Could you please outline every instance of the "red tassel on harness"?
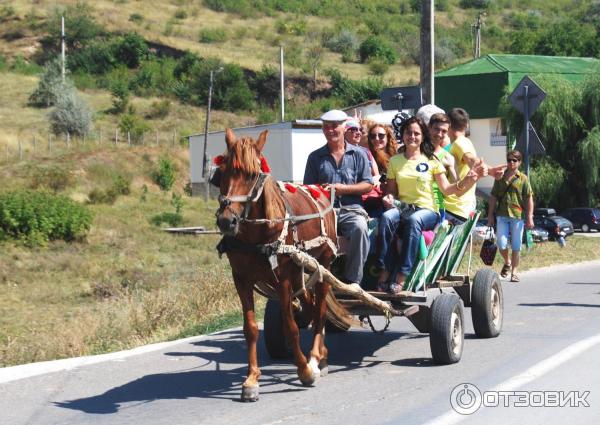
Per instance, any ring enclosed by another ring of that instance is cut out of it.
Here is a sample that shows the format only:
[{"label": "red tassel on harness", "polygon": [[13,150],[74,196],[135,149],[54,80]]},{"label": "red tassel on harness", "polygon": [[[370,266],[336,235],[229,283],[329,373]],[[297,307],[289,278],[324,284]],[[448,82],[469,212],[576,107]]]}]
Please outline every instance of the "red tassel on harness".
[{"label": "red tassel on harness", "polygon": [[226,157],[224,155],[220,155],[215,157],[214,156],[213,161],[214,165],[219,166],[223,165],[226,161]]},{"label": "red tassel on harness", "polygon": [[288,192],[289,191],[291,193],[296,193],[297,189],[297,187],[289,183],[286,183],[284,186]]},{"label": "red tassel on harness", "polygon": [[261,171],[264,173],[270,173],[271,170],[264,156],[261,156],[260,160],[261,162]]},{"label": "red tassel on harness", "polygon": [[328,200],[331,200],[331,192],[327,190],[329,189],[327,188],[326,188],[321,185],[317,185],[317,186],[320,190],[325,196]]},{"label": "red tassel on harness", "polygon": [[319,198],[321,194],[320,190],[316,189],[315,186],[311,185],[305,185],[305,186],[310,193],[311,195],[314,199],[318,199]]}]

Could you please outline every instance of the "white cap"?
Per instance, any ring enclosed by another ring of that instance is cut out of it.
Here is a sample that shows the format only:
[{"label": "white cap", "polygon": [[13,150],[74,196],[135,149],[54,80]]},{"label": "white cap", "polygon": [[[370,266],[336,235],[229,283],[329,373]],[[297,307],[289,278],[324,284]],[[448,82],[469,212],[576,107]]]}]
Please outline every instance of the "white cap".
[{"label": "white cap", "polygon": [[431,116],[437,113],[445,113],[445,111],[437,106],[432,104],[428,104],[423,106],[417,111],[416,116],[420,119],[426,124],[424,125],[428,125],[430,120]]},{"label": "white cap", "polygon": [[320,118],[322,121],[326,121],[341,122],[345,121],[349,118],[348,116],[344,111],[340,110],[333,109],[323,114]]}]

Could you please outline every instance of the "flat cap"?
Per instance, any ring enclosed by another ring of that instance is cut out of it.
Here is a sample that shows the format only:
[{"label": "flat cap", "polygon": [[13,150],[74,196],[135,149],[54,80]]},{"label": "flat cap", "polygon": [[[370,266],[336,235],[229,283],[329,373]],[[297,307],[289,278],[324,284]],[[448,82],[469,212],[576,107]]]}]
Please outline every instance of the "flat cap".
[{"label": "flat cap", "polygon": [[329,121],[340,122],[345,121],[349,118],[348,116],[344,111],[340,110],[333,109],[323,114],[320,118],[323,121]]}]

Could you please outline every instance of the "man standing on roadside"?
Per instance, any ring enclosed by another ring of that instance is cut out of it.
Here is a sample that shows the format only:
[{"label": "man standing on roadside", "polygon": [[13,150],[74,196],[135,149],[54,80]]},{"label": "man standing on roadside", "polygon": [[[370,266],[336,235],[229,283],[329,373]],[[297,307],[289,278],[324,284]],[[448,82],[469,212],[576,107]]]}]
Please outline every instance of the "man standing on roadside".
[{"label": "man standing on roadside", "polygon": [[371,172],[367,155],[362,148],[344,141],[345,124],[348,117],[346,113],[340,110],[331,110],[321,116],[322,124],[322,130],[327,142],[324,146],[312,152],[308,157],[304,177],[304,184],[332,184],[335,190],[334,206],[337,210],[337,219],[338,233],[349,240],[346,256],[344,279],[347,282],[361,283],[364,265],[369,251],[368,216],[362,206],[361,195],[370,191],[373,187]]}]

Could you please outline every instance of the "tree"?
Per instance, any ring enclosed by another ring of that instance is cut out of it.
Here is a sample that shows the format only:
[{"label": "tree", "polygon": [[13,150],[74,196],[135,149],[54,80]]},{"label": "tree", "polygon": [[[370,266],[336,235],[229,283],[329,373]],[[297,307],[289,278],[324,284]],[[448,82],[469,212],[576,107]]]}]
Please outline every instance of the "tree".
[{"label": "tree", "polygon": [[597,37],[597,32],[593,26],[587,24],[583,24],[572,19],[566,19],[553,25],[549,25],[538,37],[534,49],[535,53],[540,55],[561,56],[591,57],[596,56],[599,52]]},{"label": "tree", "polygon": [[137,68],[148,53],[148,47],[144,39],[136,33],[129,33],[118,39],[115,45],[115,56],[119,62],[125,64],[129,68]]},{"label": "tree", "polygon": [[74,90],[73,85],[69,79],[62,80],[62,74],[61,59],[58,57],[57,57],[47,62],[45,66],[36,89],[29,97],[29,104],[38,107],[50,107],[56,103],[56,99],[59,93]]},{"label": "tree", "polygon": [[46,42],[58,50],[61,44],[61,19],[63,15],[65,19],[65,42],[68,49],[70,50],[84,46],[104,33],[103,28],[97,24],[92,14],[89,4],[81,2],[73,6],[69,6],[63,9],[57,7],[47,24],[48,37],[46,38]]},{"label": "tree", "polygon": [[71,135],[83,136],[89,132],[92,126],[92,113],[86,102],[78,95],[75,89],[59,93],[56,98],[55,107],[50,114],[50,121],[52,130],[55,135],[67,133]]},{"label": "tree", "polygon": [[324,47],[316,43],[309,46],[306,52],[306,57],[309,65],[312,72],[313,86],[313,90],[316,91],[317,85],[317,72],[321,64],[322,59],[325,50]]}]

